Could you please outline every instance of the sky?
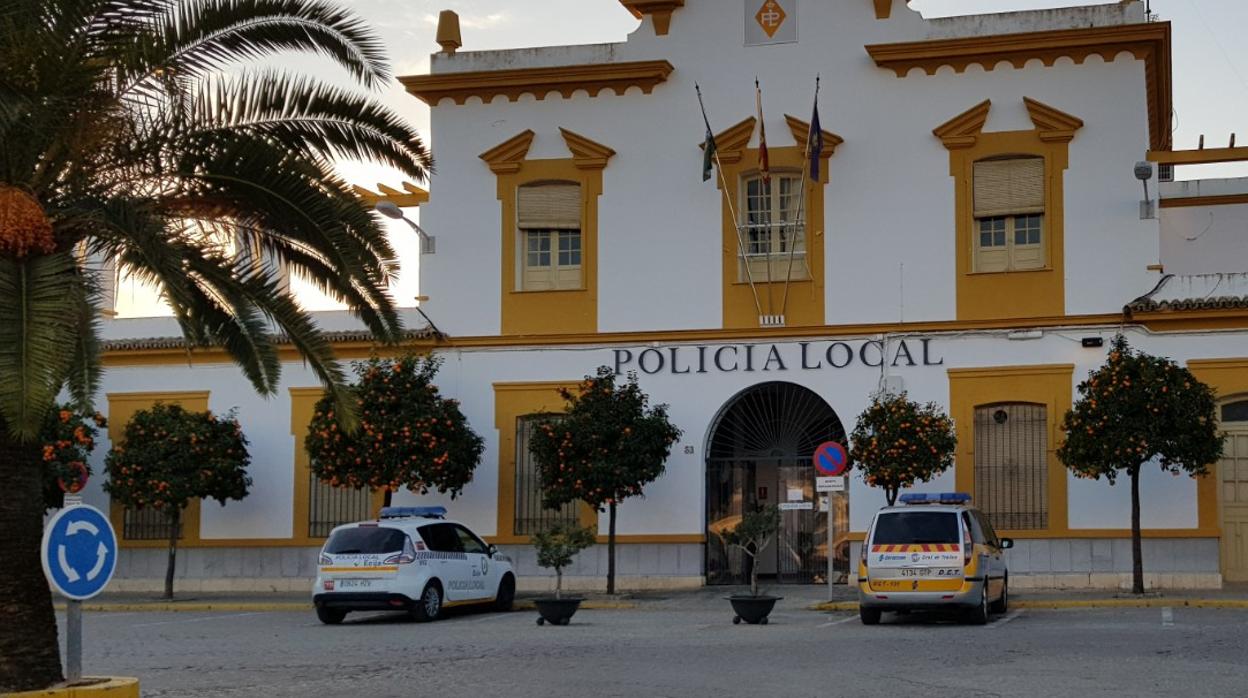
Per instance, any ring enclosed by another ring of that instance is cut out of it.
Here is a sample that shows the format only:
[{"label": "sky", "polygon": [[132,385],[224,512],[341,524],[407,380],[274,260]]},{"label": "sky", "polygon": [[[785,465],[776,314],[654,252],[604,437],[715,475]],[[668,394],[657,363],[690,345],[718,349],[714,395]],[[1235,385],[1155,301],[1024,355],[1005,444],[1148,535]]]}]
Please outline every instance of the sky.
[{"label": "sky", "polygon": [[[338,0],[373,24],[387,46],[394,75],[427,74],[430,54],[437,52],[435,33],[438,12],[448,8],[459,13],[465,51],[572,44],[622,42],[640,23],[615,0]],[[1232,132],[1241,131],[1240,143],[1248,143],[1248,43],[1243,40],[1242,28],[1248,25],[1248,0],[1151,0],[1151,12],[1173,23],[1173,48],[1175,149],[1195,148],[1202,133],[1208,147],[1226,146]],[[912,0],[911,7],[930,17],[1064,7],[1081,4],[1114,4],[1116,0]],[[409,94],[395,81],[378,98],[411,122],[423,135],[428,136],[429,109]],[[379,181],[397,187],[403,180],[395,173],[370,165],[343,163],[342,173],[350,182],[373,188]],[[150,291],[126,285],[119,289],[119,308],[124,314],[145,315],[153,313]],[[1177,179],[1248,175],[1248,165],[1221,165],[1178,168]],[[418,258],[415,236],[400,222],[390,223],[391,238],[402,260]],[[419,284],[414,264],[394,284],[394,295],[401,305],[411,305]],[[309,309],[332,309],[334,305],[303,283],[294,282],[296,293]],[[300,60],[291,64],[295,70],[333,73],[335,67],[327,62]],[[866,0],[818,0],[844,2]]]}]

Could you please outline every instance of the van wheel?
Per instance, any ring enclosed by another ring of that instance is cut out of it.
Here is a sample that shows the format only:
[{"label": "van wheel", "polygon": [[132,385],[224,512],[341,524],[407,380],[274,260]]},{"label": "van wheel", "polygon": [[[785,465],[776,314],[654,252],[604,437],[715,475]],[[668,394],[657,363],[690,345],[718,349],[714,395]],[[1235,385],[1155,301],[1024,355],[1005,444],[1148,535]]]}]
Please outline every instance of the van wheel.
[{"label": "van wheel", "polygon": [[494,608],[495,611],[504,612],[508,612],[513,609],[515,594],[515,579],[509,573],[501,581],[496,597]]},{"label": "van wheel", "polygon": [[1008,583],[1008,577],[1004,580],[1001,594],[999,599],[991,604],[991,612],[998,614],[1006,614],[1008,611],[1008,596],[1009,592]]},{"label": "van wheel", "polygon": [[414,620],[418,622],[430,622],[436,620],[441,616],[443,600],[441,586],[435,581],[431,581],[425,587],[420,598],[412,609],[411,614]]},{"label": "van wheel", "polygon": [[859,611],[860,619],[863,625],[873,626],[880,623],[882,615],[882,610],[875,608],[871,608],[860,606]]},{"label": "van wheel", "polygon": [[988,597],[987,584],[986,581],[981,592],[981,598],[977,606],[969,611],[966,618],[967,622],[974,625],[983,625],[987,624],[989,617],[989,606]]},{"label": "van wheel", "polygon": [[323,624],[330,625],[336,625],[342,623],[345,617],[347,612],[342,610],[322,607],[316,607],[316,613],[317,617]]}]

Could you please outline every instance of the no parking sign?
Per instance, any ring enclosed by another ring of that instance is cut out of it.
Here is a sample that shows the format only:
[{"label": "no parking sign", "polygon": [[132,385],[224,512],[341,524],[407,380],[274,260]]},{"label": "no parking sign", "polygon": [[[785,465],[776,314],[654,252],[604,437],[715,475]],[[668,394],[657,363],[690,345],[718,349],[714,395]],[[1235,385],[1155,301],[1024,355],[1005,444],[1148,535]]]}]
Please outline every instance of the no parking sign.
[{"label": "no parking sign", "polygon": [[836,442],[825,442],[818,447],[813,456],[813,463],[816,469],[824,476],[837,477],[844,475],[849,468],[850,462],[849,456],[844,446]]}]

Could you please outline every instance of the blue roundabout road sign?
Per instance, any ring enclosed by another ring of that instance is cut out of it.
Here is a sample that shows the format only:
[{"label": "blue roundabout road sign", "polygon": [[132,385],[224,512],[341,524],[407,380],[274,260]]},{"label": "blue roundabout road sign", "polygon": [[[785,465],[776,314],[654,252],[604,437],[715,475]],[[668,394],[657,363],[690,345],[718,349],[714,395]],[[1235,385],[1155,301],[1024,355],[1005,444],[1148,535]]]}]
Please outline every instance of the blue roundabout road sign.
[{"label": "blue roundabout road sign", "polygon": [[110,581],[116,568],[118,547],[116,535],[107,517],[92,506],[78,505],[62,509],[47,522],[42,540],[41,559],[45,575],[53,588],[71,600],[85,600],[99,594]]}]

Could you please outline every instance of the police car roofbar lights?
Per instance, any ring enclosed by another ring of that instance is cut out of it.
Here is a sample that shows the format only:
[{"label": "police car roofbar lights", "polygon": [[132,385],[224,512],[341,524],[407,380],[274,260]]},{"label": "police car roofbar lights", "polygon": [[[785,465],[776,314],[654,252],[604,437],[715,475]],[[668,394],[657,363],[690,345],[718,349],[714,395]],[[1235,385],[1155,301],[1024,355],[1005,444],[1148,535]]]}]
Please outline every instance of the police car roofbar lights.
[{"label": "police car roofbar lights", "polygon": [[969,504],[972,498],[968,493],[949,492],[945,493],[910,493],[901,495],[899,499],[902,504],[908,505],[941,504],[964,505]]},{"label": "police car roofbar lights", "polygon": [[416,506],[414,507],[383,507],[380,512],[379,519],[416,518],[414,517],[433,518],[445,518],[448,512],[446,508],[442,506]]}]

